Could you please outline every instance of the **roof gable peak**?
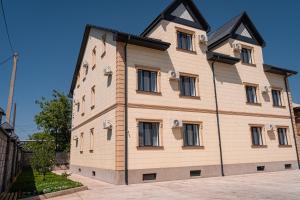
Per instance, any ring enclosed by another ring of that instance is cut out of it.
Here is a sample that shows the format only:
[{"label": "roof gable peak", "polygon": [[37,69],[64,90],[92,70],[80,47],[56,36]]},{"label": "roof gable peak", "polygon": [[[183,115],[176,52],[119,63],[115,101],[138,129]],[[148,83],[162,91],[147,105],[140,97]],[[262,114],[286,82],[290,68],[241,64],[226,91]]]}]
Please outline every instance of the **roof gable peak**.
[{"label": "roof gable peak", "polygon": [[164,9],[155,19],[155,20],[151,22],[149,26],[140,34],[141,36],[146,37],[160,21],[164,19],[165,20],[173,22],[195,28],[204,30],[208,32],[209,32],[210,28],[209,24],[207,22],[201,14],[197,7],[193,2],[193,0],[174,0],[171,4]]},{"label": "roof gable peak", "polygon": [[229,38],[231,38],[243,41],[254,44],[259,45],[263,47],[265,46],[265,42],[264,40],[249,17],[246,12],[242,12],[241,14],[231,19],[218,29],[211,34],[209,36],[209,49],[211,49],[217,46]]}]

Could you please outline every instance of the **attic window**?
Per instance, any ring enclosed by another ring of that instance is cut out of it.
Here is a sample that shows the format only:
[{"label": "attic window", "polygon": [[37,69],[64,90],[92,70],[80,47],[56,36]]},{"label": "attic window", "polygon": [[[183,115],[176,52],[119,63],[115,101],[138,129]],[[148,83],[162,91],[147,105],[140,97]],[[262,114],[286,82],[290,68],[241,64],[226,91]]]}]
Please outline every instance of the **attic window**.
[{"label": "attic window", "polygon": [[181,32],[182,31],[177,31],[177,48],[180,49],[191,51],[193,51],[193,44],[192,40],[193,36],[192,34]]},{"label": "attic window", "polygon": [[241,53],[241,59],[243,63],[249,64],[253,64],[252,53],[252,49],[246,48],[242,48]]}]

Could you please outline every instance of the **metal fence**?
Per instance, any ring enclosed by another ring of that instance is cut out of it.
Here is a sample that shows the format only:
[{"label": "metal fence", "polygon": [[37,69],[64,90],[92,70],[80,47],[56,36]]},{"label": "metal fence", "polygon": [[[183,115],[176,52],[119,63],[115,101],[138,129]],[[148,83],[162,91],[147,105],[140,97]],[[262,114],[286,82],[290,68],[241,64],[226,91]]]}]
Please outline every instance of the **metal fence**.
[{"label": "metal fence", "polygon": [[10,186],[13,182],[18,174],[21,170],[22,166],[22,150],[19,144],[17,135],[14,132],[13,128],[7,123],[6,122],[1,124],[1,120],[0,122],[0,191],[2,192],[8,190]]}]

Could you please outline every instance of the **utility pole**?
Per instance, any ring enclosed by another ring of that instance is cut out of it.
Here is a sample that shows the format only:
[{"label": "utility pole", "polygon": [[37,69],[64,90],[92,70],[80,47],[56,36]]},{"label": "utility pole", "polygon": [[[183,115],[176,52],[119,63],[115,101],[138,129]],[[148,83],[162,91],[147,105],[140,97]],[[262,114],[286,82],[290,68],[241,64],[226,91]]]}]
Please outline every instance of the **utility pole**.
[{"label": "utility pole", "polygon": [[10,118],[13,99],[14,92],[14,88],[16,76],[17,64],[18,54],[16,53],[14,53],[13,58],[13,66],[11,75],[10,84],[8,100],[6,111],[6,122],[10,123]]},{"label": "utility pole", "polygon": [[17,107],[15,102],[14,105],[14,109],[13,116],[13,120],[12,125],[15,130],[15,125],[16,117]]}]

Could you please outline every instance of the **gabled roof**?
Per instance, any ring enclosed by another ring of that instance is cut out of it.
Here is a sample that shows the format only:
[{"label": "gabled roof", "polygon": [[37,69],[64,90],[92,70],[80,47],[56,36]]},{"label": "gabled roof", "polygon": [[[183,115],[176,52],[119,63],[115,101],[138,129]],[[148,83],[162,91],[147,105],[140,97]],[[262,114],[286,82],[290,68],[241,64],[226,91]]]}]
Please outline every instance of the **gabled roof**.
[{"label": "gabled roof", "polygon": [[[160,21],[164,19],[164,20],[171,21],[188,26],[204,30],[208,33],[210,31],[210,27],[206,20],[205,19],[201,14],[197,7],[193,2],[193,0],[173,0],[173,2],[160,13],[150,24],[140,35],[145,37]],[[171,14],[182,4],[183,4],[190,15],[192,17],[193,21],[187,20],[177,17]]]},{"label": "gabled roof", "polygon": [[283,75],[289,76],[294,75],[296,75],[298,72],[291,70],[279,67],[272,65],[267,64],[263,64],[264,70],[266,72],[267,72]]},{"label": "gabled roof", "polygon": [[169,48],[170,44],[157,39],[151,39],[153,38],[139,36],[123,32],[118,31],[113,29],[106,28],[98,26],[87,24],[85,28],[85,29],[77,61],[75,69],[73,76],[72,82],[69,94],[70,98],[73,94],[73,91],[75,87],[77,78],[81,65],[84,54],[89,36],[91,28],[113,33],[115,37],[116,41],[122,42],[126,42],[130,44],[141,46],[158,50],[163,51],[164,51]]},{"label": "gabled roof", "polygon": [[[208,37],[208,48],[211,49],[217,46],[229,38],[233,38],[239,40],[259,45],[263,47],[265,46],[265,42],[261,35],[259,33],[249,17],[246,12],[242,12],[242,13],[236,16],[231,19],[218,29],[210,34]],[[251,38],[238,34],[236,34],[237,29],[239,28],[241,24],[245,27],[247,31],[251,36]]]},{"label": "gabled roof", "polygon": [[5,111],[0,107],[0,114],[5,115]]}]

